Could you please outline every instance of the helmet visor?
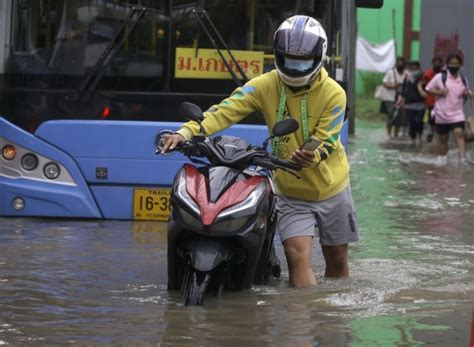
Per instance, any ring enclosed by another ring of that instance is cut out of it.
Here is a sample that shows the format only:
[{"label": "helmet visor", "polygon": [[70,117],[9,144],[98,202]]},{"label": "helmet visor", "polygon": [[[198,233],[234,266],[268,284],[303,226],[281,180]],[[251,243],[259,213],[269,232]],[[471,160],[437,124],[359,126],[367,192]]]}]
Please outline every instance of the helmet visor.
[{"label": "helmet visor", "polygon": [[284,67],[289,70],[292,70],[296,72],[301,72],[303,73],[308,71],[312,69],[314,65],[314,59],[296,59],[288,57],[284,57]]}]

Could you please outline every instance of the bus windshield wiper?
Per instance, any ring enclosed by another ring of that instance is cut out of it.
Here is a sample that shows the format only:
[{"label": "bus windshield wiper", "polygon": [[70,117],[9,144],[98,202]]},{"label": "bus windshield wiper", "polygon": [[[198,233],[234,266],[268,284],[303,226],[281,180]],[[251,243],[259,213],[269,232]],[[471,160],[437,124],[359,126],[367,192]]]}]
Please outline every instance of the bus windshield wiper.
[{"label": "bus windshield wiper", "polygon": [[219,47],[204,23],[203,19],[207,20],[214,33],[224,48],[227,52],[241,75],[241,76],[245,84],[249,80],[247,76],[227,45],[220,34],[209,16],[205,10],[199,8],[195,8],[191,11],[196,17],[200,25],[203,29],[208,37],[211,43],[221,58],[232,78],[238,87],[242,86],[241,82],[224,56]]},{"label": "bus windshield wiper", "polygon": [[129,36],[133,31],[138,23],[143,17],[147,9],[141,5],[136,5],[131,8],[131,10],[120,28],[116,33],[102,53],[89,74],[85,77],[80,86],[78,92],[78,99],[83,102],[88,101],[96,89],[102,78],[107,68],[110,64],[112,60],[117,54]]}]

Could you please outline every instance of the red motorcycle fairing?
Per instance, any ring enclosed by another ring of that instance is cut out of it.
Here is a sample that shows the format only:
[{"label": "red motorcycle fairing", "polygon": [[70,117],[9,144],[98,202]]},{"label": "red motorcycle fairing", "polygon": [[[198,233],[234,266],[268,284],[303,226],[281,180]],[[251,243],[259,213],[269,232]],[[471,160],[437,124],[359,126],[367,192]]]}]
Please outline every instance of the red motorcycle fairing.
[{"label": "red motorcycle fairing", "polygon": [[184,167],[186,174],[186,188],[187,192],[200,208],[202,223],[207,226],[213,223],[218,214],[225,209],[244,201],[249,195],[262,181],[266,180],[266,178],[261,176],[253,176],[245,180],[238,181],[234,184],[226,191],[222,195],[215,203],[211,202],[209,196],[209,189],[206,176],[199,172],[196,167],[186,164]]}]

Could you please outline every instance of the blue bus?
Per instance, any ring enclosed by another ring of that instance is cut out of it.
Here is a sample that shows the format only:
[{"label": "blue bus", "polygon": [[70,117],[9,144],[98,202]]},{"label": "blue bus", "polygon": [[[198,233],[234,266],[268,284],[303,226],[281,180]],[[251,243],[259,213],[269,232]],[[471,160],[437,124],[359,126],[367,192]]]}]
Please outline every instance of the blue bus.
[{"label": "blue bus", "polygon": [[[225,1],[213,0],[9,0],[0,2],[0,166],[0,216],[29,216],[110,219],[167,220],[170,209],[170,186],[175,173],[187,159],[178,154],[157,157],[154,153],[155,135],[165,129],[176,130],[184,120],[176,118],[176,111],[182,102],[190,101],[205,109],[219,102],[247,80],[273,68],[272,33],[285,18],[292,14],[307,14],[322,20],[332,43],[329,47],[326,68],[347,89],[349,97],[352,92],[353,58],[350,53],[354,43],[355,6],[373,7],[380,6],[381,1],[312,0],[292,2],[280,0]],[[268,132],[258,115],[251,115],[242,123],[227,129],[224,133],[242,137],[255,144],[262,143]],[[348,127],[347,122],[341,136],[347,144]]]}]

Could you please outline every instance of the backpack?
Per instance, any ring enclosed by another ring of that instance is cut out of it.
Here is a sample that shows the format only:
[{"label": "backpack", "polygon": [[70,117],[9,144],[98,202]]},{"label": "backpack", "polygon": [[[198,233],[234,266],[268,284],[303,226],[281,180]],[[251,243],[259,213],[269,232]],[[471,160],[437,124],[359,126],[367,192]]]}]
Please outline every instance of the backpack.
[{"label": "backpack", "polygon": [[420,94],[417,86],[420,79],[422,75],[422,73],[420,73],[415,79],[415,81],[410,81],[406,76],[403,83],[403,90],[402,94],[405,99],[405,103],[411,103],[422,102],[425,100],[424,99]]},{"label": "backpack", "polygon": [[[445,88],[446,88],[447,75],[447,71],[446,70],[442,70],[441,72],[442,76],[442,81]],[[466,78],[460,72],[459,74],[464,85],[466,87],[468,86]]]},{"label": "backpack", "polygon": [[[441,72],[442,82],[445,88],[446,88],[447,74],[447,70],[442,70]],[[463,83],[465,87],[468,87],[467,79],[460,73],[459,74]],[[464,97],[464,102],[465,104],[468,98],[466,97]]]}]

